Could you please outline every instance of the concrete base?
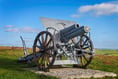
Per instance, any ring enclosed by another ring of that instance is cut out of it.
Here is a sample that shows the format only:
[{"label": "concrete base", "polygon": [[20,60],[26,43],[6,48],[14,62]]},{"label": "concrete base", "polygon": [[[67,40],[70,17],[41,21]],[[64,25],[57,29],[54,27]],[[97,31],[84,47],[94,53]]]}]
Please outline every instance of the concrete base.
[{"label": "concrete base", "polygon": [[86,69],[72,68],[64,68],[54,69],[50,69],[50,71],[48,72],[38,71],[37,68],[27,68],[27,70],[29,70],[38,74],[40,74],[54,76],[61,79],[73,79],[78,78],[76,79],[87,78],[91,78],[92,77],[97,78],[101,78],[107,76],[114,77],[118,76],[114,73],[110,72],[106,72],[98,70]]}]

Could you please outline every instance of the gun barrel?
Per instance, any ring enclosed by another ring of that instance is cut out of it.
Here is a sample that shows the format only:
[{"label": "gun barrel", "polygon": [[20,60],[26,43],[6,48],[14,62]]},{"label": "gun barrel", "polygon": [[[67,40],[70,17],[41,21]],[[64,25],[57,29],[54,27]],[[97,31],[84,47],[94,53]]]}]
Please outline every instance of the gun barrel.
[{"label": "gun barrel", "polygon": [[86,33],[90,31],[90,28],[86,26],[79,27],[78,28],[75,24],[67,28],[61,30],[60,33],[61,39],[60,37],[61,42],[67,43],[65,42],[67,42],[71,39],[80,35],[84,35],[82,34]]}]

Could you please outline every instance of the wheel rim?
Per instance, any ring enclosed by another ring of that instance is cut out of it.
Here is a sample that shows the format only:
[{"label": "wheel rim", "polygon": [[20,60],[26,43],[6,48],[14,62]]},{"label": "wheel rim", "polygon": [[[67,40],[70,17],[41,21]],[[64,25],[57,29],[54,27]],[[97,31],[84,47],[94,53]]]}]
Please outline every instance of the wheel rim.
[{"label": "wheel rim", "polygon": [[80,46],[79,47],[81,50],[77,52],[77,55],[79,56],[77,56],[80,62],[78,66],[82,68],[86,68],[90,63],[93,57],[93,52],[92,54],[93,50],[93,46],[92,42],[88,36],[84,35],[80,36],[79,40],[80,39],[78,43]]},{"label": "wheel rim", "polygon": [[49,68],[54,62],[55,58],[54,45],[54,41],[52,36],[49,32],[45,31],[41,32],[40,32],[37,36],[34,42],[33,49],[33,53],[35,53],[35,57],[34,58],[37,65],[40,70],[44,70]]}]

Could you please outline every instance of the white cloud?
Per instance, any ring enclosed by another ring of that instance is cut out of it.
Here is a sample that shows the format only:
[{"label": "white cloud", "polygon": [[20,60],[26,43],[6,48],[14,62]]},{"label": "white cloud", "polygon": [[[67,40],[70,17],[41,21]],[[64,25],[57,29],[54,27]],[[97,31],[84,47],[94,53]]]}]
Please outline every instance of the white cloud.
[{"label": "white cloud", "polygon": [[75,14],[71,15],[72,18],[77,18],[81,17],[81,15]]},{"label": "white cloud", "polygon": [[78,10],[80,13],[91,12],[95,14],[96,15],[108,15],[114,13],[118,13],[118,4],[108,3],[103,3],[99,4],[91,5],[81,6]]},{"label": "white cloud", "polygon": [[24,32],[37,33],[41,31],[38,29],[37,29],[30,27],[26,27],[18,28],[11,26],[13,25],[8,25],[6,26],[5,27],[5,31],[10,32]]},{"label": "white cloud", "polygon": [[118,13],[118,2],[114,3],[116,2],[108,2],[106,3],[96,4],[92,5],[88,5],[80,6],[78,9],[78,14],[75,16],[79,15],[78,16],[88,13],[87,14],[97,15],[96,16],[104,15],[108,15],[116,13]]},{"label": "white cloud", "polygon": [[6,25],[5,28],[12,28],[14,26],[12,25]]}]

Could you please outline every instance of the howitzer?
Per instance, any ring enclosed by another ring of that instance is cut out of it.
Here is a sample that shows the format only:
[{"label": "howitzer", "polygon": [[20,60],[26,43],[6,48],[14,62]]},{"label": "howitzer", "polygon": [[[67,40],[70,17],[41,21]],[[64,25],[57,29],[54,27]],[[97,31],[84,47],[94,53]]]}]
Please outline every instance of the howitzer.
[{"label": "howitzer", "polygon": [[73,24],[73,25],[61,30],[60,31],[60,35],[61,37],[60,38],[61,42],[67,43],[69,40],[80,35],[84,35],[84,33],[86,33],[90,31],[90,28],[86,26],[79,27],[79,25],[77,24]]},{"label": "howitzer", "polygon": [[[75,22],[71,21],[61,20],[46,18],[42,17],[41,20],[43,26],[47,28],[46,31],[43,31],[39,32],[34,41],[33,48],[33,53],[22,58],[20,61],[23,59],[29,61],[27,60],[32,60],[34,59],[37,66],[38,66],[39,70],[48,70],[52,65],[69,64],[73,64],[73,66],[84,68],[86,68],[90,63],[94,55],[94,48],[91,40],[89,34],[90,36],[90,28],[86,26],[81,26]],[[64,60],[63,57],[66,57]]]}]

